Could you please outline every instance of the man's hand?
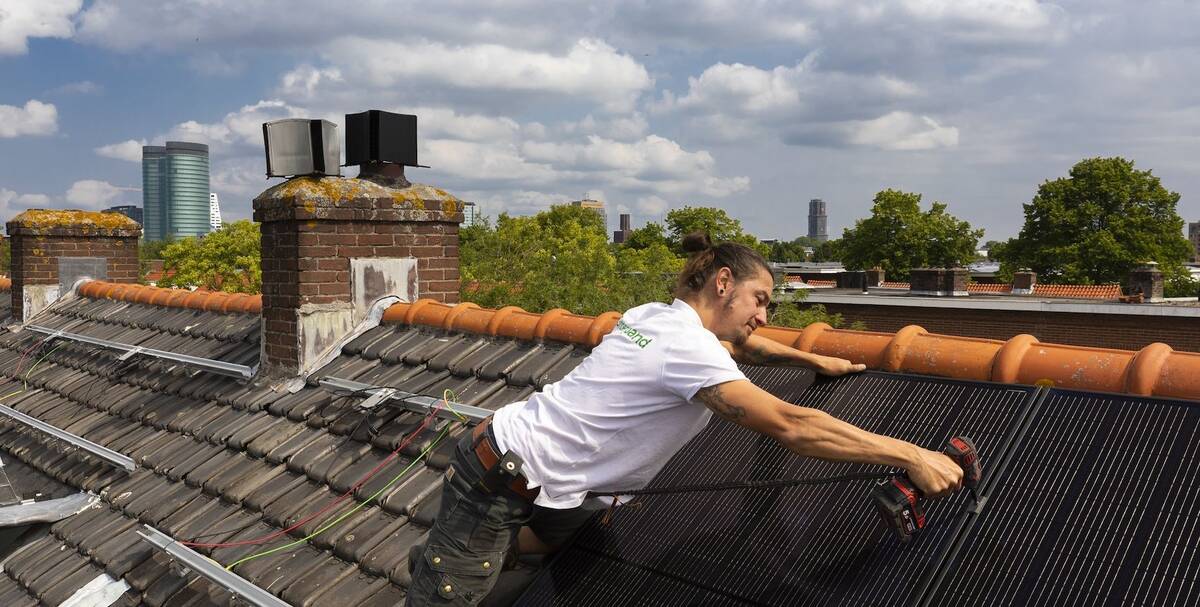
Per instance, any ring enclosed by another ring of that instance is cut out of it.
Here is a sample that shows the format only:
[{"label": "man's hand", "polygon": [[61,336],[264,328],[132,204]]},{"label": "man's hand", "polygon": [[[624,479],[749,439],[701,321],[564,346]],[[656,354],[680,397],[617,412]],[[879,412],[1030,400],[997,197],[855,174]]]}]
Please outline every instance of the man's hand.
[{"label": "man's hand", "polygon": [[908,476],[926,497],[935,498],[942,497],[961,487],[963,474],[962,469],[950,458],[944,454],[917,447],[915,462],[907,468]]},{"label": "man's hand", "polygon": [[866,369],[866,364],[857,364],[845,359],[834,357],[824,356],[820,356],[816,362],[815,371],[819,374],[829,376],[838,376],[865,371]]}]

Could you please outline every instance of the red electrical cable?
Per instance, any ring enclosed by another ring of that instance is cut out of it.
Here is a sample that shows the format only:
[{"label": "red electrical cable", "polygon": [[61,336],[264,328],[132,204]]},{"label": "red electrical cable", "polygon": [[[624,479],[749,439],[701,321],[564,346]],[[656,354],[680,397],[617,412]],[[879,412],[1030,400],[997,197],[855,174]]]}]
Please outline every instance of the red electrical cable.
[{"label": "red electrical cable", "polygon": [[207,543],[183,541],[177,542],[182,545],[205,548],[219,548],[261,544],[289,533],[325,513],[345,500],[380,471],[390,462],[419,434],[426,428],[436,412],[441,407],[440,403],[432,408],[420,425],[401,442],[393,452],[343,494],[316,512],[308,516],[289,527],[262,537],[234,542]]}]

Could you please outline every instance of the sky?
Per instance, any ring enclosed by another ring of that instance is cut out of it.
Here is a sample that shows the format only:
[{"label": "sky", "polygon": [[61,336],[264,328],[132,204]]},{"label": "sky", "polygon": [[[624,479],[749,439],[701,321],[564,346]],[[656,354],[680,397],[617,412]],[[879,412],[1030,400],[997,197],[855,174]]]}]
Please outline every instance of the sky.
[{"label": "sky", "polygon": [[477,204],[484,215],[527,214],[585,196],[605,201],[612,230],[618,213],[631,213],[635,228],[684,205],[722,207],[759,238],[792,238],[806,234],[809,198],[827,201],[831,237],[868,214],[875,192],[892,187],[948,204],[950,212],[987,231],[985,239],[1005,239],[1019,232],[1027,204],[1042,181],[1066,176],[1073,163],[1092,156],[1123,156],[1160,177],[1167,188],[1183,195],[1178,210],[1185,220],[1200,221],[1200,86],[1200,3],[1190,1],[1036,0],[720,0],[506,1],[354,2],[339,7],[311,0],[0,0],[0,220],[29,208],[97,208],[141,202],[140,146],[174,139],[210,144],[213,182],[226,220],[250,217],[252,199],[275,181],[266,180],[261,123],[287,117],[325,118],[341,125],[346,114],[376,108],[419,115],[419,160],[432,169],[409,168],[410,180],[436,185]]}]

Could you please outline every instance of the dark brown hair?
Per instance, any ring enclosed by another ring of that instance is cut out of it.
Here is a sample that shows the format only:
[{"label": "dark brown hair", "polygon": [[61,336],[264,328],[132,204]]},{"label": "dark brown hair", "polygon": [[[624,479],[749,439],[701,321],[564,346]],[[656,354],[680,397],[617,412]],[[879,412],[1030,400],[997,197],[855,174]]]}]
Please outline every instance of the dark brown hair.
[{"label": "dark brown hair", "polygon": [[769,264],[757,251],[745,245],[731,242],[723,242],[714,246],[707,232],[697,231],[684,236],[681,244],[684,251],[690,256],[678,277],[675,289],[675,296],[680,298],[699,291],[723,267],[729,268],[736,283],[763,271],[772,274]]}]

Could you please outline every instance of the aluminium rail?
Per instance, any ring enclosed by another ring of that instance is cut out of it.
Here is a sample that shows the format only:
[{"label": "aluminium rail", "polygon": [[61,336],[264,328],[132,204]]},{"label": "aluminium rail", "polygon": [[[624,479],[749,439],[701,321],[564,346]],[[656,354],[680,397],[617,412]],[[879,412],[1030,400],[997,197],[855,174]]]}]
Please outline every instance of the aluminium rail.
[{"label": "aluminium rail", "polygon": [[[325,377],[318,381],[319,385],[328,390],[361,394],[367,397],[358,407],[365,409],[370,409],[387,400],[397,401],[403,408],[420,413],[426,413],[433,409],[442,399],[364,383],[333,377]],[[436,416],[446,419],[458,420],[460,415],[474,422],[478,422],[492,415],[493,411],[447,400],[449,406],[436,410]]]},{"label": "aluminium rail", "polygon": [[129,471],[133,471],[136,467],[134,462],[130,457],[63,430],[5,405],[0,405],[0,414],[8,417],[18,422],[41,431],[90,453],[105,461]]},{"label": "aluminium rail", "polygon": [[24,328],[46,335],[46,342],[59,338],[85,343],[123,352],[119,360],[125,360],[135,355],[143,355],[181,363],[226,375],[248,379],[255,375],[256,367],[209,359],[122,343],[108,340],[35,325],[29,325]]},{"label": "aluminium rail", "polygon": [[145,525],[137,531],[138,535],[151,544],[183,564],[194,572],[258,607],[291,607],[288,603],[280,599],[269,592],[224,568],[218,563],[179,543],[170,536],[149,525]]}]

